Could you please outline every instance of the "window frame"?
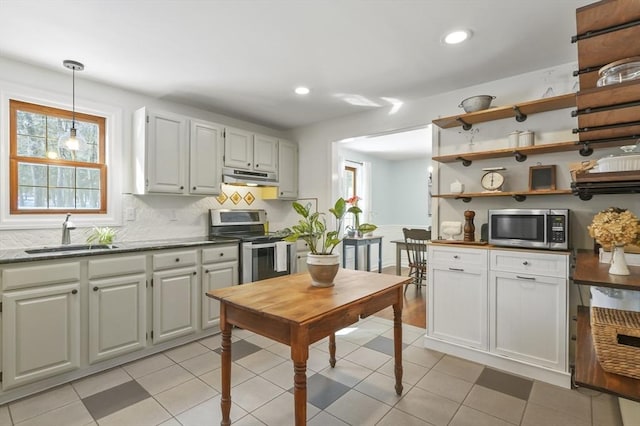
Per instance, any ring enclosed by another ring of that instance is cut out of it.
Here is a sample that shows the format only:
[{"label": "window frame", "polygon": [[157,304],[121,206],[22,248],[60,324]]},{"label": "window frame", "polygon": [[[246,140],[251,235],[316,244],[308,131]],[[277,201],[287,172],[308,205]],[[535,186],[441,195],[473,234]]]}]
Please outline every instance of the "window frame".
[{"label": "window frame", "polygon": [[[58,215],[64,212],[79,214],[108,215],[108,186],[106,147],[106,135],[107,121],[105,117],[75,112],[76,121],[92,123],[98,125],[98,150],[99,162],[93,163],[69,160],[19,156],[17,142],[17,111],[26,111],[32,113],[42,114],[47,116],[68,119],[74,119],[72,111],[10,98],[9,103],[9,171],[10,175],[9,184],[9,215]],[[100,209],[92,209],[62,208],[56,209],[47,208],[39,209],[18,209],[18,166],[20,162],[24,163],[89,168],[99,170],[100,176]]]}]

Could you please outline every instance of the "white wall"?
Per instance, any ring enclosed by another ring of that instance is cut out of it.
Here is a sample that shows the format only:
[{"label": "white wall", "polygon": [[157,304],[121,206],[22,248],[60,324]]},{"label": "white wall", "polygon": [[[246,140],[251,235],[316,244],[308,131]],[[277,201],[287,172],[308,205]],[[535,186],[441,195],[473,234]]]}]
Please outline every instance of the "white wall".
[{"label": "white wall", "polygon": [[[134,196],[129,193],[132,162],[131,147],[131,125],[133,112],[143,106],[169,111],[277,137],[290,138],[288,134],[233,118],[151,97],[84,79],[82,73],[76,73],[76,111],[94,110],[95,105],[105,105],[116,112],[114,131],[108,142],[117,144],[118,152],[122,162],[122,178],[116,191],[121,198],[121,207],[117,213],[120,221],[116,241],[128,241],[188,237],[204,237],[206,233],[206,216],[208,208],[266,208],[271,222],[271,229],[275,230],[293,223],[293,218],[287,218],[291,211],[290,203],[281,201],[261,201],[259,189],[227,186],[222,189],[230,196],[235,190],[243,197],[250,191],[257,199],[250,206],[244,199],[236,205],[228,198],[222,205],[213,197],[171,196]],[[23,94],[71,109],[71,74],[60,65],[60,72],[55,72],[0,57],[0,95]],[[37,229],[13,225],[0,229],[0,249],[59,244],[61,237],[61,226],[65,214],[61,214],[58,223],[38,226]],[[7,149],[3,149],[0,160],[1,196],[7,198],[8,172]],[[85,233],[89,224],[84,223],[85,228],[71,231],[72,243],[83,243],[87,237]],[[9,126],[3,125],[0,137],[1,147],[8,147]],[[128,208],[135,208],[136,221],[125,221],[122,213]],[[3,123],[8,121],[8,105],[4,103],[0,106]],[[76,219],[76,225],[83,222]]]}]

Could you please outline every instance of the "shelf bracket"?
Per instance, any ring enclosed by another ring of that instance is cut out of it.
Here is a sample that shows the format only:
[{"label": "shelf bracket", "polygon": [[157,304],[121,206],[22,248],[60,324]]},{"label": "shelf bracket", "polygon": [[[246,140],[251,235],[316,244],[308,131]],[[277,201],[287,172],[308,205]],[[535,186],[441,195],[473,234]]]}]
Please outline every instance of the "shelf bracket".
[{"label": "shelf bracket", "polygon": [[462,196],[464,197],[458,197],[455,199],[459,199],[466,203],[468,203],[473,199],[470,197],[466,197]]},{"label": "shelf bracket", "polygon": [[523,162],[527,159],[527,155],[520,153],[522,152],[516,151],[515,152],[515,158],[517,162]]},{"label": "shelf bracket", "polygon": [[464,158],[462,157],[458,157],[455,159],[462,161],[463,166],[467,167],[471,165],[472,163],[472,161]]},{"label": "shelf bracket", "polygon": [[516,117],[515,117],[517,122],[523,122],[527,119],[527,115],[521,112],[518,106],[513,106],[513,109],[516,115]]},{"label": "shelf bracket", "polygon": [[520,194],[514,194],[513,197],[517,202],[521,202],[526,200],[526,195]]},{"label": "shelf bracket", "polygon": [[467,131],[471,129],[472,128],[472,124],[468,123],[461,118],[462,117],[457,117],[456,120],[457,121],[460,123],[461,123],[463,129]]},{"label": "shelf bracket", "polygon": [[581,156],[589,156],[593,153],[593,149],[590,147],[588,143],[583,143],[583,145],[579,152]]},{"label": "shelf bracket", "polygon": [[587,201],[592,199],[592,194],[580,193],[579,192],[578,197],[583,201]]}]

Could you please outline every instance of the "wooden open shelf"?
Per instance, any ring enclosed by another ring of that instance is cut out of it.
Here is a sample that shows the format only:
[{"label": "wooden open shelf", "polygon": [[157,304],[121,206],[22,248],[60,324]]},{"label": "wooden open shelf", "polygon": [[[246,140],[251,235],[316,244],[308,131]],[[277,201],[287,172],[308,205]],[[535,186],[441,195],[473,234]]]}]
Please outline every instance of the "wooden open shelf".
[{"label": "wooden open shelf", "polygon": [[516,201],[523,201],[528,196],[553,195],[564,195],[571,194],[572,190],[548,190],[546,191],[510,191],[488,192],[474,192],[476,193],[469,192],[454,194],[447,194],[431,195],[434,197],[448,199],[460,199],[468,203],[472,198],[491,197],[512,197],[516,199]]},{"label": "wooden open shelf", "polygon": [[474,124],[518,116],[515,107],[519,109],[521,113],[527,115],[566,108],[575,107],[576,103],[576,94],[568,94],[531,101],[519,103],[514,105],[491,108],[480,111],[435,119],[431,122],[441,128],[452,128],[462,126],[463,123]]}]

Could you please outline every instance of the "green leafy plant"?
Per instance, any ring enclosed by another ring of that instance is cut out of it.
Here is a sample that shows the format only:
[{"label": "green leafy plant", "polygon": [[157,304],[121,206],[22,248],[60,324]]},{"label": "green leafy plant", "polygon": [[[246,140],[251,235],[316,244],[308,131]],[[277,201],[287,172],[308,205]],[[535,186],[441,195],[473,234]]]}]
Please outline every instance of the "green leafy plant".
[{"label": "green leafy plant", "polygon": [[[318,212],[311,212],[311,203],[304,205],[297,202],[293,202],[293,209],[302,217],[297,224],[291,228],[291,233],[283,239],[288,242],[296,242],[299,238],[306,242],[312,254],[323,255],[332,254],[334,249],[343,239],[340,235],[343,217],[347,211],[346,206],[346,202],[343,198],[339,198],[329,212],[335,225],[333,230],[328,230],[326,214]],[[368,224],[364,224],[359,227],[370,232],[378,228],[374,225]]]},{"label": "green leafy plant", "polygon": [[117,231],[115,229],[108,227],[96,227],[94,226],[90,232],[86,240],[87,244],[94,244],[94,243],[111,245],[115,236]]}]

